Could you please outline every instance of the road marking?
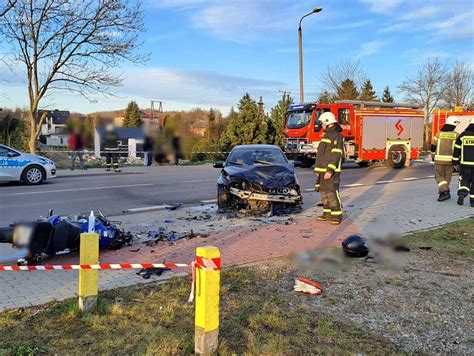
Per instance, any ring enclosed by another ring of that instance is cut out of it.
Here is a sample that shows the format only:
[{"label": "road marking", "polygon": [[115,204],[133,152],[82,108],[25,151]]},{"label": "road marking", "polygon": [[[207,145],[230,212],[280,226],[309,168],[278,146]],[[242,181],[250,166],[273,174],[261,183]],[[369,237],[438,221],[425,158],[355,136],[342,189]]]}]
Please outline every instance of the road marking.
[{"label": "road marking", "polygon": [[196,180],[182,181],[178,183],[194,183],[198,182],[211,181],[216,181],[216,179],[198,179],[200,180]]},{"label": "road marking", "polygon": [[135,208],[127,209],[123,211],[126,212],[143,212],[157,210],[162,210],[167,208],[171,208],[173,206],[167,205],[158,205],[156,206],[150,206]]},{"label": "road marking", "polygon": [[435,176],[433,175],[429,175],[431,176],[427,176],[427,178],[435,178]]},{"label": "road marking", "polygon": [[352,184],[344,185],[344,187],[354,187],[363,186],[363,184],[359,183],[356,183]]},{"label": "road marking", "polygon": [[420,178],[416,177],[411,177],[407,178],[403,178],[404,181],[418,180]]},{"label": "road marking", "polygon": [[387,180],[385,181],[378,181],[374,184],[383,184],[391,183],[395,182],[391,180]]},{"label": "road marking", "polygon": [[303,190],[306,192],[313,192],[316,190],[313,188],[308,188]]},{"label": "road marking", "polygon": [[68,189],[54,190],[44,191],[22,192],[6,194],[7,195],[12,196],[21,195],[44,194],[56,193],[67,192],[72,192],[83,191],[94,190],[115,189],[120,188],[139,187],[152,186],[157,184],[151,183],[147,183],[145,184],[136,184],[128,185],[108,186],[98,187],[78,188]]},{"label": "road marking", "polygon": [[206,200],[201,200],[201,203],[207,204],[210,203],[216,203],[217,201],[217,199],[210,199]]}]

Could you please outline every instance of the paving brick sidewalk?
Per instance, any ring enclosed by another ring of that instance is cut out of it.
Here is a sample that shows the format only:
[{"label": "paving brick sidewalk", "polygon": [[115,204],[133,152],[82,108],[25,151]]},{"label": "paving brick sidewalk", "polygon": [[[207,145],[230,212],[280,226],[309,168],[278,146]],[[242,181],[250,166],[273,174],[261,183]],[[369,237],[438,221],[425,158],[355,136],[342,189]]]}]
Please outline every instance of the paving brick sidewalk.
[{"label": "paving brick sidewalk", "polygon": [[[450,222],[474,216],[474,208],[468,206],[458,207],[454,200],[442,203],[436,202],[436,184],[430,180],[421,181],[403,182],[345,189],[341,192],[346,214],[345,222],[337,227],[314,221],[314,216],[320,213],[320,209],[315,207],[303,212],[299,218],[290,224],[276,224],[244,229],[240,228],[231,232],[220,232],[207,237],[178,241],[174,246],[160,245],[153,247],[142,246],[138,252],[133,252],[139,245],[117,251],[108,251],[101,255],[101,262],[160,262],[164,259],[168,262],[189,262],[193,259],[195,247],[205,245],[214,245],[221,249],[224,266],[229,266],[254,262],[298,252],[303,250],[338,245],[343,238],[352,233],[374,234],[389,231],[404,233],[432,228]],[[1,272],[0,309],[39,304],[55,299],[62,299],[76,295],[77,272],[37,272]],[[100,289],[107,289],[141,283],[133,271],[100,271]],[[77,257],[69,256],[65,258],[52,260],[51,263],[66,263],[77,262]],[[453,182],[452,190],[456,190]]]}]

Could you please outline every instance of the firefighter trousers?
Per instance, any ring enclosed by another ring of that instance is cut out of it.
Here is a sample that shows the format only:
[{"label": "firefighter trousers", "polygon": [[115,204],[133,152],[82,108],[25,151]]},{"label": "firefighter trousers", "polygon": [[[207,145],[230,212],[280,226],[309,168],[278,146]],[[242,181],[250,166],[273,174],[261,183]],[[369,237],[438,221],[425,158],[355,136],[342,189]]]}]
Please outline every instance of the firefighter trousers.
[{"label": "firefighter trousers", "polygon": [[436,182],[438,183],[439,193],[449,192],[450,190],[449,185],[450,187],[451,180],[454,170],[454,166],[450,164],[451,165],[444,165],[436,163],[435,164],[435,170],[434,168]]},{"label": "firefighter trousers", "polygon": [[461,166],[460,173],[460,180],[458,192],[458,196],[465,198],[469,195],[471,205],[474,204],[474,166],[472,167],[465,166]]},{"label": "firefighter trousers", "polygon": [[321,201],[323,205],[323,211],[325,214],[329,214],[334,217],[342,217],[342,203],[340,197],[339,191],[340,179],[340,173],[334,173],[330,179],[324,179],[324,173],[320,173],[319,179],[320,189],[320,193]]},{"label": "firefighter trousers", "polygon": [[106,160],[106,164],[107,170],[111,170],[109,169],[112,167],[112,163],[115,171],[120,171],[120,167],[118,161],[118,157],[117,152],[113,151],[111,151],[105,153]]}]

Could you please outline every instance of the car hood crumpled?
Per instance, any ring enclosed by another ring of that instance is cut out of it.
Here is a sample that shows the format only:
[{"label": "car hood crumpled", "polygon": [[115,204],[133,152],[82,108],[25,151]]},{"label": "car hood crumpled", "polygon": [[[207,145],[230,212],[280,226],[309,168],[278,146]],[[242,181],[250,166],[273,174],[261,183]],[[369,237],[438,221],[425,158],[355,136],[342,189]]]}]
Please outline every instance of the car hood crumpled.
[{"label": "car hood crumpled", "polygon": [[295,176],[292,168],[285,165],[266,165],[250,166],[244,165],[246,166],[228,166],[223,170],[228,174],[231,181],[240,180],[245,180],[249,182],[257,183],[264,187],[269,189],[287,187],[290,185],[295,183]]}]

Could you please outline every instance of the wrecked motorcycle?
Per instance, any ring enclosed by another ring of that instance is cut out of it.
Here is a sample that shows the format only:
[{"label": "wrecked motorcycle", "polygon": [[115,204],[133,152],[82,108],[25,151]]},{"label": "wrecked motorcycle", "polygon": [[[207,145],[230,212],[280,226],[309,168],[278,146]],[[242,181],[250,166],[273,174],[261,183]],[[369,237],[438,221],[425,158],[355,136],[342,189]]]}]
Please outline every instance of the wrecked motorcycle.
[{"label": "wrecked motorcycle", "polygon": [[[79,216],[72,218],[55,215],[50,212],[49,216],[45,219],[31,222],[20,222],[7,227],[0,227],[0,243],[10,243],[14,247],[25,251],[25,256],[17,261],[17,265],[27,265],[37,263],[49,257],[66,254],[79,249],[80,243],[80,233],[88,232],[89,224],[87,216]],[[132,234],[117,227],[117,222],[111,221],[101,214],[95,220],[95,231],[99,236],[99,248],[115,250],[120,248],[124,245],[131,245],[133,238]]]}]

